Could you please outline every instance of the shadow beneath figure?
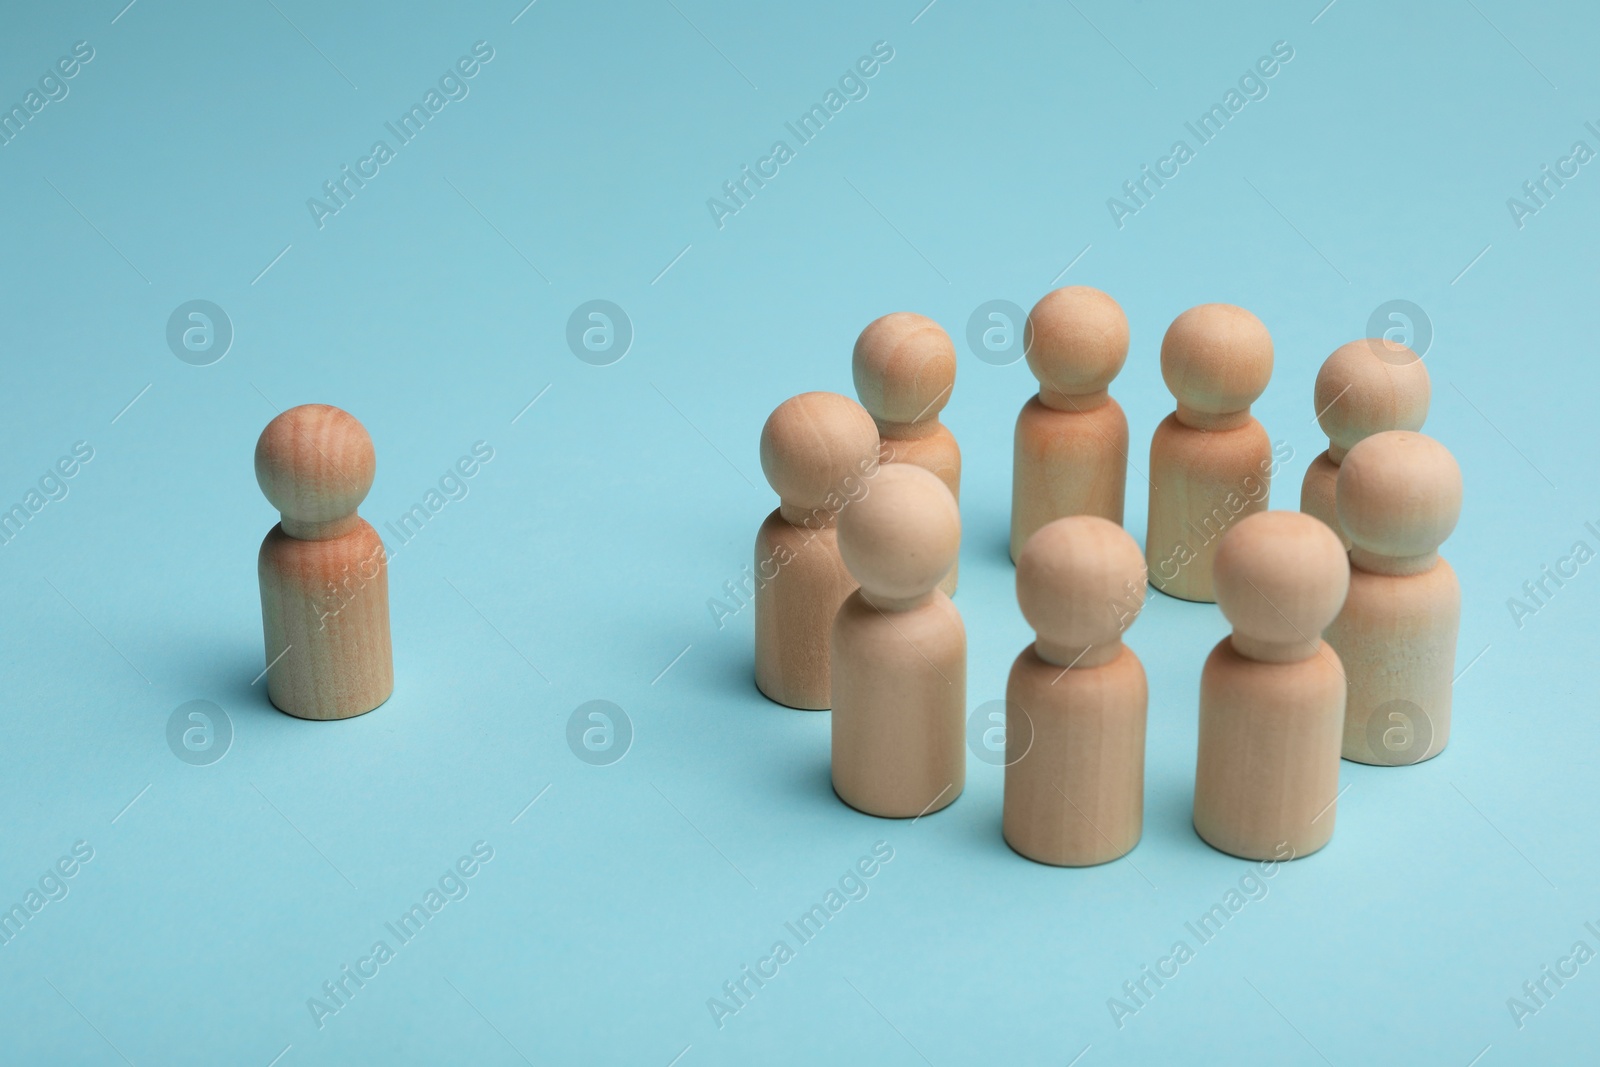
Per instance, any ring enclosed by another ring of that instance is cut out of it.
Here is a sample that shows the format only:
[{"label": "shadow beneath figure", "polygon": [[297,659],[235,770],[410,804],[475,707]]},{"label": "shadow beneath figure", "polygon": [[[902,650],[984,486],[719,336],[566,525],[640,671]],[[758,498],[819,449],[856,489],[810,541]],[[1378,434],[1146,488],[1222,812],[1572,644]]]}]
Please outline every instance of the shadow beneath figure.
[{"label": "shadow beneath figure", "polygon": [[[790,709],[761,698],[764,708],[758,709],[762,714],[790,717],[783,722],[774,721],[774,739],[782,748],[768,764],[767,783],[775,794],[781,794],[793,802],[811,805],[842,805],[832,790],[830,713]],[[815,716],[815,722],[810,722],[798,716]],[[783,740],[778,737],[780,729]]]},{"label": "shadow beneath figure", "polygon": [[[230,669],[229,680],[222,688],[226,697],[245,714],[257,714],[276,717],[283,714],[270,700],[267,690],[267,677],[263,671],[265,664],[259,657],[240,657],[236,665]],[[251,683],[259,675],[259,680]]]},{"label": "shadow beneath figure", "polygon": [[1143,840],[1156,838],[1173,843],[1184,850],[1205,854],[1215,853],[1200,836],[1193,826],[1193,780],[1183,783],[1167,782],[1156,788],[1147,787]]},{"label": "shadow beneath figure", "polygon": [[790,710],[769,700],[756,686],[753,644],[727,635],[718,635],[729,639],[724,647],[712,646],[711,640],[704,643],[712,652],[708,662],[703,660],[692,665],[696,689],[707,695],[715,695],[735,699],[755,711],[770,709]]},{"label": "shadow beneath figure", "polygon": [[701,691],[732,698],[740,702],[740,710],[755,714],[780,714],[804,716],[823,715],[822,722],[827,723],[827,710],[804,709],[794,708],[773,700],[760,690],[755,679],[755,661],[753,643],[746,641],[720,651],[709,662],[703,661],[696,665],[696,687]]},{"label": "shadow beneath figure", "polygon": [[189,651],[188,670],[182,673],[191,698],[211,699],[233,715],[281,715],[271,703],[266,691],[265,662],[259,637],[252,643],[229,642],[212,633],[192,637],[184,643]]},{"label": "shadow beneath figure", "polygon": [[919,827],[931,821],[938,822],[945,819],[957,828],[963,841],[963,853],[973,852],[981,857],[1008,864],[1023,861],[1031,863],[1010,847],[1003,835],[1003,792],[974,782],[975,768],[969,768],[967,787],[962,796],[946,808],[923,817]]},{"label": "shadow beneath figure", "polygon": [[1009,526],[1001,529],[1000,535],[988,542],[990,546],[985,553],[992,561],[1002,564],[1008,568],[1015,566],[1010,554]]}]

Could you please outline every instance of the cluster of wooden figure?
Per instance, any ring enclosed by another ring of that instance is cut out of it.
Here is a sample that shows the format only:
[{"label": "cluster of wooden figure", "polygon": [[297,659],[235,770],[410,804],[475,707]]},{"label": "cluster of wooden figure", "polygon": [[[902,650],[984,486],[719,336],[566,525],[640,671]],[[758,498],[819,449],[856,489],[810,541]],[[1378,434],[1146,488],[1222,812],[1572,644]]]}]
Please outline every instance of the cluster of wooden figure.
[{"label": "cluster of wooden figure", "polygon": [[[1430,398],[1429,376],[1415,352],[1385,339],[1358,339],[1335,350],[1315,384],[1316,417],[1331,442],[1306,473],[1299,512],[1266,510],[1271,476],[1281,460],[1250,408],[1269,383],[1274,351],[1268,330],[1250,311],[1224,303],[1195,306],[1173,321],[1161,344],[1161,371],[1177,407],[1155,430],[1149,457],[1149,522],[1144,552],[1122,526],[1129,443],[1128,419],[1107,390],[1127,359],[1130,330],[1120,305],[1100,290],[1072,286],[1050,292],[1030,311],[1023,336],[1027,364],[1041,385],[1016,420],[1010,541],[1020,610],[1038,638],[1017,657],[1008,679],[1003,832],[1012,849],[1031,860],[1064,867],[1102,864],[1128,853],[1142,836],[1148,681],[1122,636],[1142,608],[1147,582],[1178,599],[1216,603],[1234,629],[1211,653],[1201,675],[1193,826],[1213,848],[1248,859],[1303,857],[1325,846],[1334,830],[1340,758],[1378,765],[1412,764],[1439,754],[1448,739],[1461,589],[1438,549],[1456,525],[1463,493],[1459,467],[1444,446],[1420,433]],[[956,801],[965,784],[966,634],[953,594],[960,537],[958,442],[938,418],[954,387],[956,353],[947,332],[924,316],[897,312],[870,323],[854,346],[855,400],[818,391],[789,398],[770,415],[761,434],[761,466],[781,502],[756,535],[755,682],[767,697],[790,708],[830,709],[833,789],[848,806],[878,817],[919,817]]]},{"label": "cluster of wooden figure", "polygon": [[[1071,286],[1048,293],[1028,314],[1023,346],[1040,391],[1023,406],[1016,425],[1010,541],[1020,609],[1038,637],[1016,660],[1008,682],[1003,832],[1016,852],[1042,863],[1076,867],[1107,862],[1130,851],[1141,837],[1148,686],[1141,662],[1121,639],[1143,606],[1147,583],[1179,599],[1217,603],[1234,631],[1213,650],[1202,673],[1193,825],[1214,848],[1246,858],[1304,857],[1327,843],[1334,829],[1340,759],[1405,765],[1436,756],[1447,743],[1461,590],[1437,551],[1460,515],[1461,472],[1447,449],[1420,433],[1431,393],[1426,368],[1410,349],[1383,339],[1361,339],[1335,350],[1318,374],[1314,403],[1331,445],[1307,470],[1300,512],[1266,511],[1271,477],[1281,460],[1250,407],[1269,383],[1274,356],[1270,333],[1252,313],[1232,305],[1202,304],[1178,316],[1161,343],[1161,371],[1177,407],[1154,431],[1149,460],[1149,522],[1144,553],[1122,527],[1129,441],[1127,418],[1107,389],[1126,361],[1130,333],[1121,307],[1098,289]],[[954,387],[956,353],[945,330],[921,315],[897,312],[870,323],[854,346],[854,377],[860,401],[817,391],[781,403],[761,432],[761,465],[782,503],[761,526],[756,543],[755,677],[760,691],[787,707],[832,710],[832,781],[838,797],[857,810],[882,817],[918,817],[953,803],[965,783],[966,634],[953,600],[960,535],[958,442],[938,418]],[[282,518],[262,543],[258,562],[270,700],[284,712],[307,719],[344,719],[379,707],[393,691],[386,557],[379,534],[356,513],[376,473],[372,440],[353,415],[314,403],[284,411],[263,430],[254,456],[258,483]]]}]

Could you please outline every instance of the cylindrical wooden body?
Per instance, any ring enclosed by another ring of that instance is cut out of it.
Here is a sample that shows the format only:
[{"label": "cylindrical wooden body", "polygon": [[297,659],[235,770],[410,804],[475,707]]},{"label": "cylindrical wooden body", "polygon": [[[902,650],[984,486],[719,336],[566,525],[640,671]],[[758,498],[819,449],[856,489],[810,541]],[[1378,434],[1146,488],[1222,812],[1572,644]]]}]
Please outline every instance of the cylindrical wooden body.
[{"label": "cylindrical wooden body", "polygon": [[[921,437],[909,438],[882,437],[882,461],[910,463],[928,470],[939,477],[959,503],[961,472],[961,453],[954,434],[941,423],[935,423],[934,431]],[[939,588],[949,595],[953,595],[957,586],[958,562],[940,583]]]},{"label": "cylindrical wooden body", "polygon": [[1339,522],[1335,506],[1335,489],[1339,468],[1324,451],[1312,461],[1305,474],[1302,485],[1300,511],[1317,518],[1329,526],[1340,539],[1347,551],[1350,547],[1350,542]]},{"label": "cylindrical wooden body", "polygon": [[1284,845],[1298,858],[1327,844],[1334,830],[1346,685],[1335,652],[1323,641],[1317,655],[1293,662],[1269,663],[1243,658],[1234,648],[1231,637],[1220,642],[1208,658],[1202,673],[1193,825],[1201,837],[1218,850],[1248,859],[1284,859]]},{"label": "cylindrical wooden body", "polygon": [[1016,852],[1037,862],[1061,866],[1088,866],[1112,861],[1134,848],[1142,833],[1146,723],[1148,688],[1145,672],[1135,653],[1125,647],[1106,665],[1067,671],[1040,658],[1032,645],[1016,659],[1008,681],[1003,837]]},{"label": "cylindrical wooden body", "polygon": [[798,709],[823,710],[830,707],[829,632],[840,605],[858,586],[842,562],[831,517],[819,515],[813,527],[791,524],[775,509],[760,527],[755,544],[755,677],[759,691],[778,703]]},{"label": "cylindrical wooden body", "polygon": [[1230,429],[1202,430],[1183,424],[1174,413],[1158,424],[1151,443],[1149,479],[1151,483],[1146,552],[1150,583],[1168,595],[1191,601],[1214,602],[1212,565],[1222,534],[1247,515],[1267,510],[1273,450],[1265,430],[1254,417]]},{"label": "cylindrical wooden body", "polygon": [[1079,413],[1046,406],[1036,395],[1028,400],[1019,414],[1015,429],[1010,554],[1014,562],[1029,537],[1048,522],[1074,515],[1097,515],[1119,525],[1123,523],[1129,437],[1128,423],[1122,408],[1111,398]]},{"label": "cylindrical wooden body", "polygon": [[1380,575],[1352,567],[1349,592],[1341,612],[1325,634],[1343,663],[1349,689],[1342,754],[1355,762],[1383,765],[1413,764],[1436,756],[1447,745],[1451,722],[1452,686],[1461,608],[1461,590],[1453,569],[1442,558],[1431,569],[1415,575]]},{"label": "cylindrical wooden body", "polygon": [[914,817],[946,807],[963,792],[965,776],[966,633],[959,614],[946,594],[934,589],[930,600],[906,611],[880,611],[858,592],[845,599],[832,628],[832,691],[831,756],[833,788],[841,800],[859,811],[882,817]]},{"label": "cylindrical wooden body", "polygon": [[349,532],[326,540],[300,540],[287,536],[278,525],[263,540],[258,559],[264,630],[268,696],[276,707],[296,717],[318,720],[344,719],[374,710],[392,694],[394,681],[389,621],[386,555],[380,538],[369,523],[357,518]]}]

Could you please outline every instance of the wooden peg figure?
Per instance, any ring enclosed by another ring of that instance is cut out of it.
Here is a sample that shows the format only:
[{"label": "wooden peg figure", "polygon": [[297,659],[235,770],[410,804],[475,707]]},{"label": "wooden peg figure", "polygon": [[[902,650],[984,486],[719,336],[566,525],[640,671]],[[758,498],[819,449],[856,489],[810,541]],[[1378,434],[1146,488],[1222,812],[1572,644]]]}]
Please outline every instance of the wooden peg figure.
[{"label": "wooden peg figure", "polygon": [[1265,860],[1305,856],[1323,847],[1333,835],[1346,690],[1339,658],[1320,635],[1343,604],[1350,581],[1349,565],[1336,535],[1322,522],[1300,512],[1272,511],[1245,517],[1224,534],[1214,560],[1217,603],[1234,631],[1215,647],[1202,670],[1194,820],[1197,833],[1215,849],[1243,858]]},{"label": "wooden peg figure", "polygon": [[1350,448],[1371,434],[1391,430],[1420,430],[1428,412],[1431,388],[1428,372],[1420,357],[1408,347],[1379,337],[1346,343],[1329,356],[1319,371],[1314,392],[1317,420],[1329,438],[1329,448],[1311,462],[1303,480],[1300,510],[1323,520],[1338,534],[1347,549],[1351,546],[1339,524],[1335,507],[1335,485],[1340,465]]},{"label": "wooden peg figure", "polygon": [[1273,365],[1273,345],[1266,327],[1249,310],[1226,304],[1203,304],[1181,313],[1168,328],[1160,352],[1163,378],[1177,401],[1176,411],[1160,423],[1152,439],[1149,478],[1151,483],[1146,550],[1150,582],[1168,595],[1191,601],[1214,602],[1212,562],[1223,534],[1244,516],[1266,510],[1275,458],[1268,436],[1249,408],[1268,385]]},{"label": "wooden peg figure", "polygon": [[959,552],[960,522],[957,504],[941,480],[921,467],[898,462],[881,466],[868,494],[842,513],[837,539],[844,562],[862,586],[841,605],[832,628],[832,779],[835,792],[850,807],[880,817],[916,817],[950,805],[964,789],[965,765],[966,634],[958,610],[938,585]]},{"label": "wooden peg figure", "polygon": [[[956,371],[956,351],[946,331],[931,319],[914,313],[898,312],[881,317],[868,325],[858,338],[853,352],[853,376],[858,398],[877,424],[881,442],[881,462],[908,462],[936,473],[959,503],[961,467],[961,453],[954,435],[938,418],[952,394]],[[939,584],[946,594],[955,594],[958,564]]]},{"label": "wooden peg figure", "polygon": [[836,536],[836,520],[851,502],[862,499],[878,466],[879,437],[871,416],[856,402],[833,392],[808,392],[789,399],[775,409],[763,427],[760,445],[761,466],[781,502],[759,528],[755,545],[755,678],[760,691],[775,702],[798,709],[821,710],[830,707],[829,632],[840,604],[857,586],[840,559]]},{"label": "wooden peg figure", "polygon": [[1327,631],[1327,638],[1343,662],[1349,686],[1343,745],[1345,759],[1380,765],[1412,764],[1437,756],[1447,744],[1451,723],[1453,676],[1461,607],[1460,585],[1452,568],[1436,551],[1457,523],[1462,501],[1462,475],[1454,458],[1442,444],[1418,432],[1389,431],[1372,435],[1353,446],[1340,466],[1337,483],[1337,514],[1350,543],[1351,589],[1342,611]]},{"label": "wooden peg figure", "polygon": [[1119,525],[1123,522],[1129,434],[1126,415],[1107,389],[1125,363],[1130,340],[1127,319],[1117,301],[1097,289],[1075,285],[1047,293],[1029,313],[1023,333],[1026,362],[1041,386],[1020,411],[1015,429],[1010,554],[1014,562],[1033,533],[1052,520],[1073,515],[1097,515]]},{"label": "wooden peg figure", "polygon": [[1143,606],[1146,573],[1141,548],[1122,527],[1096,515],[1053,520],[1032,535],[1017,559],[1016,583],[1019,606],[1039,638],[1015,660],[1008,683],[1003,832],[1010,847],[1030,860],[1060,866],[1086,866],[1109,862],[1129,852],[1141,837],[1148,685],[1140,659],[1122,643],[1122,635]]},{"label": "wooden peg figure", "polygon": [[282,517],[262,543],[258,559],[269,698],[276,707],[298,718],[321,720],[349,718],[373,710],[391,696],[393,685],[386,554],[377,532],[355,512],[375,479],[375,455],[372,441],[360,422],[343,410],[321,403],[291,408],[270,421],[257,442],[254,464],[260,489]]}]

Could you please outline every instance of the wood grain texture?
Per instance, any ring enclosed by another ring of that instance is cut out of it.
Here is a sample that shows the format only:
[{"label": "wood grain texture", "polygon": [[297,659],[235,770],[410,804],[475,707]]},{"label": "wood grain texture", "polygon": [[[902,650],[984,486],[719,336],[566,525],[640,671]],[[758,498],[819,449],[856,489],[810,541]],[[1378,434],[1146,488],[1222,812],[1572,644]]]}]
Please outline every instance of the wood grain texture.
[{"label": "wood grain texture", "polygon": [[1014,563],[1029,538],[1047,523],[1059,518],[1077,515],[1099,516],[1119,525],[1124,520],[1129,430],[1126,414],[1115,400],[1106,395],[1097,404],[1094,397],[1073,399],[1078,406],[1065,411],[1047,406],[1038,395],[1029,399],[1019,414],[1014,435],[1012,510],[1009,550]]},{"label": "wood grain texture", "polygon": [[265,537],[258,556],[266,662],[275,664],[267,674],[267,691],[274,705],[295,717],[318,720],[349,718],[377,708],[392,694],[394,683],[390,637],[387,562],[380,537],[364,519],[353,529],[335,538],[313,541],[290,538],[279,525]]},{"label": "wood grain texture", "polygon": [[[854,346],[852,368],[858,399],[876,422],[881,441],[880,462],[901,462],[915,464],[937,475],[959,503],[961,474],[961,452],[954,434],[940,420],[940,414],[952,396],[957,366],[956,351],[946,331],[934,320],[911,312],[897,312],[878,318],[864,329]],[[940,588],[952,596],[957,588],[959,563],[941,581]]]},{"label": "wood grain texture", "polygon": [[1074,286],[1048,292],[1030,311],[1023,331],[1027,364],[1041,387],[1019,412],[1014,438],[1010,555],[1014,562],[1033,533],[1053,520],[1074,515],[1096,515],[1120,525],[1123,520],[1127,471],[1128,425],[1122,409],[1107,391],[1126,361],[1130,338],[1126,316],[1115,300],[1095,288]]},{"label": "wood grain texture", "polygon": [[1274,511],[1245,518],[1224,536],[1215,561],[1217,603],[1235,629],[1212,651],[1202,671],[1193,823],[1200,836],[1218,850],[1249,859],[1301,857],[1321,849],[1334,831],[1346,691],[1344,672],[1337,655],[1320,636],[1346,599],[1350,569],[1337,537],[1321,522],[1300,512]]},{"label": "wood grain texture", "polygon": [[1309,465],[1302,481],[1300,510],[1324,522],[1340,539],[1345,548],[1349,549],[1349,542],[1338,522],[1336,507],[1336,485],[1339,465],[1331,459],[1329,452],[1325,451],[1316,456]]},{"label": "wood grain texture", "polygon": [[1350,543],[1338,521],[1335,503],[1335,484],[1340,463],[1351,447],[1373,434],[1391,430],[1420,430],[1427,416],[1431,393],[1430,377],[1420,357],[1407,346],[1376,337],[1349,342],[1334,351],[1322,365],[1315,383],[1314,401],[1317,420],[1331,443],[1309,466],[1302,485],[1301,510],[1326,522],[1349,549]]},{"label": "wood grain texture", "polygon": [[1185,425],[1175,413],[1160,422],[1152,438],[1148,473],[1150,481],[1146,556],[1151,584],[1168,595],[1195,602],[1214,602],[1213,561],[1222,537],[1243,518],[1268,509],[1273,461],[1272,446],[1264,428],[1253,418],[1230,429],[1204,430]]},{"label": "wood grain texture", "polygon": [[758,530],[755,546],[757,584],[755,596],[755,682],[762,693],[779,704],[805,710],[824,710],[831,706],[828,635],[840,605],[858,586],[839,557],[836,529],[832,524],[814,529],[789,522],[775,509]]},{"label": "wood grain texture", "polygon": [[792,397],[775,409],[762,429],[761,467],[782,503],[761,525],[755,543],[755,682],[762,693],[779,704],[806,710],[824,710],[830,706],[829,634],[840,603],[857,587],[839,557],[835,528],[840,515],[864,497],[879,466],[879,436],[871,415],[853,400],[835,393],[813,392]]},{"label": "wood grain texture", "polygon": [[254,460],[258,482],[270,502],[280,510],[281,522],[264,538],[258,558],[269,699],[280,709],[296,717],[320,720],[343,719],[374,710],[393,693],[386,554],[375,530],[355,513],[375,476],[375,455],[369,435],[353,416],[329,405],[304,405],[286,411],[270,422],[258,441]]},{"label": "wood grain texture", "polygon": [[[1113,861],[1134,849],[1142,835],[1148,682],[1142,664],[1131,650],[1122,646],[1113,660],[1090,669],[1071,669],[1043,660],[1032,645],[1015,660],[1007,684],[1007,756],[1002,825],[1005,839],[1013,850],[1033,861],[1056,866],[1089,866]],[[1013,716],[1026,718],[1026,729]]]},{"label": "wood grain texture", "polygon": [[1372,765],[1406,765],[1433,758],[1444,750],[1450,737],[1453,687],[1461,604],[1461,587],[1453,569],[1443,559],[1422,574],[1400,576],[1375,574],[1353,566],[1350,593],[1342,613],[1327,630],[1327,639],[1344,664],[1349,687],[1342,748],[1344,758]]},{"label": "wood grain texture", "polygon": [[1264,429],[1250,413],[1250,406],[1267,386],[1273,366],[1273,345],[1267,329],[1250,311],[1230,305],[1206,303],[1179,314],[1164,336],[1161,351],[1162,376],[1177,402],[1176,411],[1159,425],[1152,439],[1149,476],[1151,484],[1146,547],[1151,583],[1167,594],[1192,601],[1214,601],[1212,566],[1220,535],[1242,518],[1267,508],[1273,450]]},{"label": "wood grain texture", "polygon": [[831,760],[833,788],[841,800],[856,810],[879,817],[912,818],[937,811],[954,802],[965,788],[966,633],[959,613],[947,595],[935,588],[937,596],[910,610],[882,611],[858,591],[850,595],[840,609],[832,630],[833,668]]},{"label": "wood grain texture", "polygon": [[1007,686],[1006,762],[1002,827],[1006,841],[1019,855],[1056,866],[1085,866],[1108,862],[1130,851],[1141,838],[1148,683],[1141,663],[1121,639],[1142,608],[1145,589],[1144,562],[1137,543],[1121,526],[1099,516],[1074,516],[1051,521],[1033,535],[1018,556],[1016,579],[1019,607],[1039,638],[1015,660]]},{"label": "wood grain texture", "polygon": [[839,538],[841,555],[861,586],[840,608],[831,630],[832,678],[831,762],[834,791],[849,806],[879,817],[914,818],[950,805],[963,791],[965,779],[966,634],[958,610],[938,585],[959,550],[960,526],[958,506],[942,482],[929,471],[906,464],[887,464],[880,469],[869,494],[840,517]]},{"label": "wood grain texture", "polygon": [[1351,547],[1351,595],[1326,635],[1345,665],[1350,694],[1342,751],[1347,760],[1378,765],[1406,765],[1433,758],[1445,748],[1451,731],[1453,681],[1461,608],[1461,587],[1453,570],[1436,551],[1453,530],[1461,508],[1462,482],[1459,467],[1444,446],[1419,432],[1389,431],[1372,435],[1354,446],[1339,468],[1336,509]]},{"label": "wood grain texture", "polygon": [[1345,689],[1337,658],[1324,641],[1315,655],[1290,663],[1263,663],[1242,656],[1226,638],[1214,648],[1202,671],[1194,812],[1195,830],[1209,845],[1229,854],[1250,859],[1284,858],[1280,846],[1286,844],[1296,858],[1308,855],[1327,845],[1335,828]]}]

